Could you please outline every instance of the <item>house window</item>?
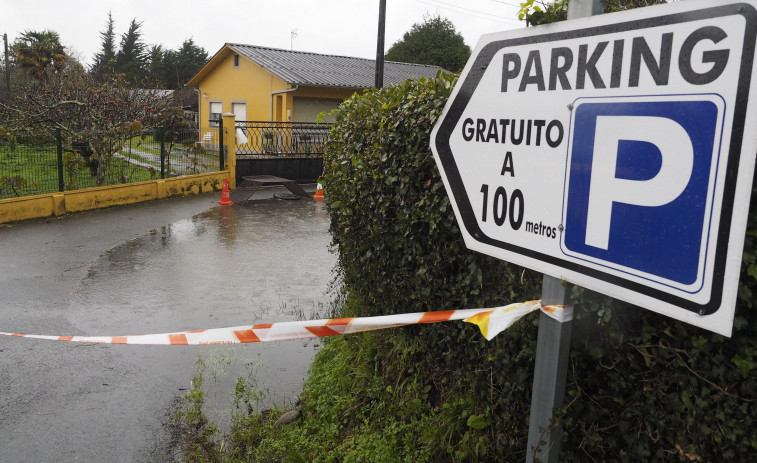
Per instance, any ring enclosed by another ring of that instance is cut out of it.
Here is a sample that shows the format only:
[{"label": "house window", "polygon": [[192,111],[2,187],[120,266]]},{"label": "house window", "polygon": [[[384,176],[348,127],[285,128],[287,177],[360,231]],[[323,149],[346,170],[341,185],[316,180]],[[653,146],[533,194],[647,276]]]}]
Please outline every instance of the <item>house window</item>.
[{"label": "house window", "polygon": [[239,60],[240,58],[238,54],[234,54],[233,57],[233,66],[235,69],[239,68],[240,61]]},{"label": "house window", "polygon": [[209,127],[219,127],[218,121],[222,116],[222,102],[209,102]]},{"label": "house window", "polygon": [[247,121],[247,116],[246,103],[240,102],[231,102],[231,112],[233,112],[235,116],[236,121]]},{"label": "house window", "polygon": [[248,145],[248,140],[246,126],[247,125],[243,122],[247,120],[246,103],[236,102],[231,102],[231,110],[235,116],[235,120],[237,123],[235,132],[238,145]]}]

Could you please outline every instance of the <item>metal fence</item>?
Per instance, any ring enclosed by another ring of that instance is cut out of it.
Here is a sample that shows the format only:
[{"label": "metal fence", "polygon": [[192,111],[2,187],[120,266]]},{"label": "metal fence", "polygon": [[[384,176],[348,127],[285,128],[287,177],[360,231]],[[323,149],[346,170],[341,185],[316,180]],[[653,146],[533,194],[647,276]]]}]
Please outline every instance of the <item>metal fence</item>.
[{"label": "metal fence", "polygon": [[311,157],[322,156],[329,130],[332,124],[326,123],[265,122],[249,121],[237,121],[235,132],[237,148],[236,153],[240,155],[251,155]]},{"label": "metal fence", "polygon": [[224,157],[220,156],[217,136],[211,141],[203,140],[198,130],[158,130],[153,132],[143,132],[120,143],[106,166],[101,164],[97,154],[93,153],[88,144],[57,132],[41,136],[31,140],[18,140],[10,136],[0,137],[0,199],[135,182],[222,170]]}]

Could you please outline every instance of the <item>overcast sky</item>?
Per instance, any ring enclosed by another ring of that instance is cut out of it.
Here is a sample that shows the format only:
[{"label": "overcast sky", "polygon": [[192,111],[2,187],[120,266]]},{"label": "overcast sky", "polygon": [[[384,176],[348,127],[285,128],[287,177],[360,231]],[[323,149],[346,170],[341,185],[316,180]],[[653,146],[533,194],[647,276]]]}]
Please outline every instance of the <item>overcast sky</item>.
[{"label": "overcast sky", "polygon": [[[100,32],[105,30],[108,12],[112,12],[118,42],[134,17],[141,23],[142,40],[148,45],[159,44],[168,49],[177,49],[185,39],[191,38],[211,56],[228,42],[298,50],[375,59],[379,0],[226,0],[221,2],[190,0],[0,0],[0,34],[7,33],[11,44],[23,31],[48,29],[58,32],[62,42],[86,65],[90,65],[102,42]],[[481,34],[523,27],[523,23],[517,20],[518,0],[387,0],[385,51],[415,24],[422,22],[425,15],[438,15],[450,19],[472,49]]]}]

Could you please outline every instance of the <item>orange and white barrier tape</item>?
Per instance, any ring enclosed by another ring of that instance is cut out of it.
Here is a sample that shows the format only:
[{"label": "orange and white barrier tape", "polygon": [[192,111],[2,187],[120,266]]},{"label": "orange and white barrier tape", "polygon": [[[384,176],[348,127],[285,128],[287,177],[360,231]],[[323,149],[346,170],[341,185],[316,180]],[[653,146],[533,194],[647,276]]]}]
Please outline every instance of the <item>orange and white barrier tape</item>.
[{"label": "orange and white barrier tape", "polygon": [[491,309],[470,309],[401,314],[371,317],[341,318],[262,324],[169,333],[123,336],[57,336],[24,334],[0,332],[0,335],[50,340],[91,343],[156,345],[200,345],[249,343],[314,338],[355,333],[411,325],[457,320],[463,320],[478,325],[485,337],[490,340],[525,315],[541,308],[552,317],[558,319],[565,317],[569,307],[556,306],[542,307],[539,301],[529,301]]}]

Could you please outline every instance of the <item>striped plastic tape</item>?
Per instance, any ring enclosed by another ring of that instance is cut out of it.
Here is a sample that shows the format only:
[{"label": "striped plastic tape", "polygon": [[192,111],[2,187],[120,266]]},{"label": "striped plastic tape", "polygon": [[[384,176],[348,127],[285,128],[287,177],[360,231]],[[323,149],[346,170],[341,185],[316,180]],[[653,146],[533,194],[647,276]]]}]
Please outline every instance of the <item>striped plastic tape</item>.
[{"label": "striped plastic tape", "polygon": [[477,325],[485,337],[490,340],[525,315],[541,308],[544,312],[557,319],[564,318],[567,307],[557,306],[542,307],[538,301],[528,301],[495,308],[439,311],[368,317],[323,319],[307,321],[296,321],[167,333],[123,336],[54,336],[0,332],[0,335],[49,340],[90,343],[157,345],[199,345],[248,343],[316,338],[392,328],[403,326],[458,320],[463,320]]}]

